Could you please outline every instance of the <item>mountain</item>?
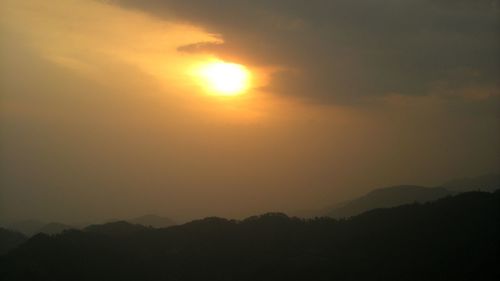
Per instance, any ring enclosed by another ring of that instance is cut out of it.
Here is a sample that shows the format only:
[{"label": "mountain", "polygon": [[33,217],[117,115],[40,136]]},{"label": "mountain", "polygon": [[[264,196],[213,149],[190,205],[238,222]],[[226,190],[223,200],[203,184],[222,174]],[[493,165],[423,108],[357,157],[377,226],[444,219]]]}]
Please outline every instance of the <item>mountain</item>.
[{"label": "mountain", "polygon": [[159,229],[142,227],[140,231],[130,232],[135,226],[123,222],[118,226],[92,227],[97,229],[118,228],[126,231],[128,235],[109,235],[108,231],[98,232],[73,230],[52,236],[38,234],[0,259],[0,275],[3,280],[126,280],[239,280],[244,281],[355,280],[453,280],[458,281],[473,280],[477,281],[496,280],[500,275],[499,259],[500,249],[500,193],[471,192],[448,197],[427,203],[417,203],[390,208],[373,210],[348,219],[336,220],[331,218],[299,219],[276,213],[255,216],[241,221],[229,220],[221,218],[209,218],[171,227]]},{"label": "mountain", "polygon": [[468,178],[456,179],[448,182],[442,185],[442,187],[454,192],[480,191],[492,192],[496,190],[500,189],[500,174],[488,174],[478,177],[472,178]]},{"label": "mountain", "polygon": [[435,200],[452,194],[450,192],[442,187],[435,188],[431,188],[419,186],[407,185],[403,185],[377,189],[359,198],[339,205],[326,213],[327,216],[338,218],[349,217],[360,214],[367,211],[378,208],[386,208],[417,202],[421,203]]},{"label": "mountain", "polygon": [[56,234],[66,230],[74,228],[74,227],[64,224],[56,222],[46,223],[36,220],[24,220],[9,224],[6,228],[14,230],[19,232],[26,236],[30,237],[38,233],[52,234]]},{"label": "mountain", "polygon": [[151,215],[146,215],[132,219],[128,220],[127,221],[133,224],[137,224],[149,227],[160,228],[168,227],[176,224],[169,218],[149,214]]},{"label": "mountain", "polygon": [[74,227],[60,223],[54,222],[53,222],[45,225],[37,231],[39,232],[37,233],[52,234],[57,234],[62,232],[65,230],[73,229]]},{"label": "mountain", "polygon": [[320,212],[313,212],[309,214],[324,216],[324,215],[336,218],[343,218],[357,215],[370,210],[380,208],[387,208],[415,202],[423,203],[459,193],[474,191],[479,191],[492,192],[500,188],[500,174],[488,174],[481,176],[472,178],[456,179],[448,182],[438,187],[427,187],[411,185],[404,185],[380,188],[374,190],[365,195],[347,202],[336,205]]},{"label": "mountain", "polygon": [[0,228],[0,255],[2,255],[6,253],[10,250],[16,247],[21,244],[28,239],[27,238],[27,237],[21,233],[2,228]]},{"label": "mountain", "polygon": [[20,221],[14,222],[10,224],[5,227],[19,232],[27,236],[31,236],[39,232],[40,229],[45,226],[46,223],[36,220],[24,220]]},{"label": "mountain", "polygon": [[100,225],[91,225],[84,228],[84,231],[87,232],[106,235],[109,236],[118,236],[131,235],[148,229],[147,227],[140,225],[136,224],[132,224],[128,222],[124,221],[119,221],[115,222],[112,222]]}]

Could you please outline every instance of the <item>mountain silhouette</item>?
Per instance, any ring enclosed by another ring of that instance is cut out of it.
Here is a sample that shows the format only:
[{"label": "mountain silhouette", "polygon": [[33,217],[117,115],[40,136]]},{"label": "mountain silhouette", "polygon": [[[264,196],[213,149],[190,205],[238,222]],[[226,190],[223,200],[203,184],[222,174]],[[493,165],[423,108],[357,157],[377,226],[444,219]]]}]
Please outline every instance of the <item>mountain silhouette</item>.
[{"label": "mountain silhouette", "polygon": [[442,187],[454,192],[482,191],[491,192],[496,191],[494,190],[500,189],[500,174],[498,173],[496,174],[489,174],[478,177],[470,178],[465,178],[452,180],[442,185]]},{"label": "mountain silhouette", "polygon": [[21,233],[3,228],[0,228],[0,255],[2,255],[6,253],[10,250],[16,247],[21,244],[27,240],[27,237]]},{"label": "mountain silhouette", "polygon": [[53,222],[47,223],[41,221],[35,220],[21,220],[7,225],[6,228],[14,231],[19,232],[28,237],[30,237],[39,233],[52,234],[56,234],[61,232],[65,230],[75,228],[75,227],[61,223],[57,222]]},{"label": "mountain silhouette", "polygon": [[134,224],[124,221],[115,221],[117,222],[112,222],[104,224],[98,225],[91,225],[84,228],[83,231],[88,232],[110,236],[114,236],[129,235],[137,233],[145,230],[149,228],[142,225]]},{"label": "mountain silhouette", "polygon": [[337,218],[349,217],[360,214],[369,210],[380,208],[387,208],[416,202],[421,203],[435,200],[453,194],[444,188],[429,188],[420,186],[406,185],[375,189],[364,196],[348,202],[340,204],[329,211],[325,215]]},{"label": "mountain silhouette", "polygon": [[74,227],[60,223],[54,222],[53,222],[45,225],[37,231],[39,232],[37,233],[53,234],[57,234],[69,229],[73,229]]},{"label": "mountain silhouette", "polygon": [[3,280],[255,280],[439,280],[496,280],[500,273],[499,261],[500,247],[500,192],[493,193],[479,192],[469,192],[426,203],[415,203],[391,208],[372,210],[348,219],[337,220],[332,218],[301,219],[288,217],[280,212],[251,217],[240,221],[213,217],[161,229],[149,228],[122,222],[90,227],[82,231],[70,230],[57,235],[38,234],[0,259],[0,275]]},{"label": "mountain silhouette", "polygon": [[31,236],[38,233],[46,224],[46,223],[41,221],[35,220],[20,220],[22,221],[17,221],[9,224],[5,227],[8,229],[11,229],[19,232],[27,236]]},{"label": "mountain silhouette", "polygon": [[361,197],[345,202],[341,203],[322,211],[313,213],[313,215],[319,215],[330,216],[336,218],[342,218],[354,216],[373,209],[382,208],[387,208],[416,202],[421,203],[432,201],[441,198],[459,193],[474,191],[481,191],[492,192],[500,188],[500,174],[489,174],[478,177],[452,180],[438,187],[428,187],[412,185],[403,185],[388,187],[378,188]]},{"label": "mountain silhouette", "polygon": [[158,228],[162,228],[174,225],[175,223],[174,221],[169,218],[151,214],[147,214],[149,215],[146,215],[131,219],[127,220],[129,222],[133,224],[137,224],[150,227]]}]

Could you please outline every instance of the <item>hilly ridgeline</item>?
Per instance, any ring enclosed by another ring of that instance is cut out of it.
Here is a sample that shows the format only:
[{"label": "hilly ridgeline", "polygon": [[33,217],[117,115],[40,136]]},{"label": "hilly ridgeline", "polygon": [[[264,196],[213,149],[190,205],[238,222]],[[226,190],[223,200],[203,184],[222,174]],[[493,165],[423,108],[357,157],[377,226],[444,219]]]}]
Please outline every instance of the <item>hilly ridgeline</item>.
[{"label": "hilly ridgeline", "polygon": [[307,219],[291,218],[281,213],[273,213],[252,217],[239,221],[216,218],[208,218],[162,229],[143,227],[122,222],[114,225],[93,226],[83,230],[69,230],[57,235],[38,234],[0,259],[0,276],[5,280],[228,280],[405,280],[498,280],[500,269],[499,265],[500,243],[500,191],[494,193],[471,192],[448,197],[429,203],[417,203],[391,208],[373,210],[348,219],[319,218]]},{"label": "hilly ridgeline", "polygon": [[412,185],[403,185],[380,188],[374,190],[365,195],[355,199],[335,205],[322,211],[314,213],[314,215],[328,216],[336,218],[344,218],[354,216],[373,209],[393,207],[405,204],[430,202],[438,199],[464,192],[475,191],[481,191],[492,192],[500,188],[500,174],[490,174],[479,177],[458,179],[450,181],[438,187],[427,187]]}]

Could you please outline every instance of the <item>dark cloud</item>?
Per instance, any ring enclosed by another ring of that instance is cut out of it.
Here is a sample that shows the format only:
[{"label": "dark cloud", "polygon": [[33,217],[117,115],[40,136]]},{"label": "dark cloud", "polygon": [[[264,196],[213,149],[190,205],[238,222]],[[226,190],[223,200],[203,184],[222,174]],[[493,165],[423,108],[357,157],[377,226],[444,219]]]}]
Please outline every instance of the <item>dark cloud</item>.
[{"label": "dark cloud", "polygon": [[181,47],[182,51],[213,52],[224,58],[239,58],[255,64],[284,66],[296,70],[277,73],[268,88],[271,91],[324,101],[350,101],[389,93],[417,95],[429,94],[435,84],[444,82],[452,88],[479,82],[498,89],[500,73],[500,0],[461,1],[439,0],[374,1],[320,0],[311,1],[299,0],[211,0],[155,1],[123,0],[119,2],[126,7],[140,9],[164,19],[187,22],[204,27],[208,31],[223,37],[225,44],[203,43]]}]

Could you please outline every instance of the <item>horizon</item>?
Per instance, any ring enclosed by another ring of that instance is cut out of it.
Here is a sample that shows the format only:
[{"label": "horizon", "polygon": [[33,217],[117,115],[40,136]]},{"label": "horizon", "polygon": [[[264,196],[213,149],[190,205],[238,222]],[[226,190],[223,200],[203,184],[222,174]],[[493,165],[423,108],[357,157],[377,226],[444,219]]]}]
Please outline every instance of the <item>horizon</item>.
[{"label": "horizon", "polygon": [[[375,191],[400,190],[404,191],[404,187],[413,187],[427,189],[446,189],[449,193],[447,196],[476,191],[485,192],[492,192],[489,190],[495,190],[500,189],[500,173],[490,173],[481,175],[477,177],[467,177],[449,180],[439,185],[429,186],[425,186],[406,184],[395,185],[383,187],[379,187],[372,189],[367,192],[346,200],[332,203],[315,209],[301,210],[295,210],[290,212],[286,212],[278,210],[270,210],[239,217],[228,217],[206,214],[199,217],[180,218],[172,217],[167,214],[153,213],[136,214],[128,217],[114,218],[102,218],[91,220],[91,219],[76,221],[62,221],[39,218],[25,218],[0,221],[0,227],[13,230],[20,231],[16,228],[21,223],[35,223],[44,225],[57,224],[62,224],[77,229],[82,229],[88,226],[95,225],[100,225],[118,222],[126,222],[132,224],[145,225],[134,221],[150,217],[170,220],[171,226],[180,225],[194,221],[201,220],[214,217],[241,221],[256,216],[277,213],[284,214],[290,217],[309,219],[321,217],[332,217],[329,213],[350,203],[370,195]],[[472,186],[468,186],[466,190],[461,190],[462,186],[457,186],[453,184],[459,182],[459,185],[470,180],[474,181],[481,178],[495,178],[492,182],[481,184],[475,184]],[[413,199],[420,204],[434,201],[445,197],[437,196],[428,200],[423,200]],[[370,208],[388,208],[393,206],[373,206]],[[411,200],[407,203],[397,204],[393,205],[395,206],[410,204]]]}]

